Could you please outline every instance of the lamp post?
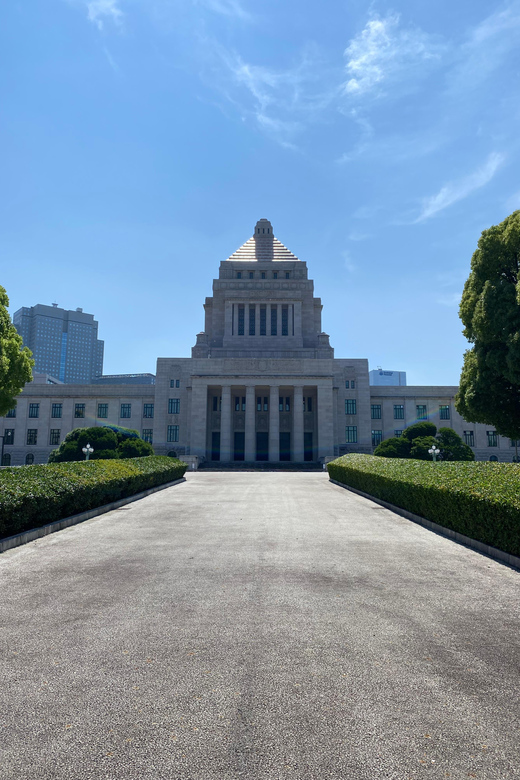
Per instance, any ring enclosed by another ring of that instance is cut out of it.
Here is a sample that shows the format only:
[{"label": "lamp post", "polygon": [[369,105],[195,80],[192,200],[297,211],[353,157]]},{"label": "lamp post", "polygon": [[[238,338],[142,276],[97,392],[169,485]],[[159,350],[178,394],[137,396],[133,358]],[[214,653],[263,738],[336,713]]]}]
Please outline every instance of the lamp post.
[{"label": "lamp post", "polygon": [[437,457],[440,453],[440,450],[435,447],[435,445],[433,446],[428,451],[428,453],[432,455],[433,461],[434,462],[436,462],[437,458]]},{"label": "lamp post", "polygon": [[90,454],[94,452],[94,450],[88,442],[86,446],[82,448],[82,451],[85,455],[85,460],[89,461]]}]

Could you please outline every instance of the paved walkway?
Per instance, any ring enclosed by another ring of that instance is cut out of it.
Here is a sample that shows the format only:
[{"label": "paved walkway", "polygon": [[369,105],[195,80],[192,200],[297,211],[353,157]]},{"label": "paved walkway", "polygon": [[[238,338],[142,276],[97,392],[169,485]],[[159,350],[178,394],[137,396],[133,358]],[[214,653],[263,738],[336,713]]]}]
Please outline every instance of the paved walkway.
[{"label": "paved walkway", "polygon": [[66,779],[155,780],[373,780],[379,778],[512,778],[520,775],[519,720],[520,574],[432,533],[328,482],[324,473],[194,473],[186,482],[106,515],[0,555],[0,661],[0,777],[4,780]]}]

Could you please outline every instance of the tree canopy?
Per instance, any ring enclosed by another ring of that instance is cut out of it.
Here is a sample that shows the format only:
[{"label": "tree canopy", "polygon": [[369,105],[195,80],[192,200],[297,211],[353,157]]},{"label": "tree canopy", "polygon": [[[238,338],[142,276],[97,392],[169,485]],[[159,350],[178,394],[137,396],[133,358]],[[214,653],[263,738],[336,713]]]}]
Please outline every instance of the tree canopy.
[{"label": "tree canopy", "polygon": [[432,460],[428,450],[434,446],[440,450],[440,459],[454,461],[474,461],[474,454],[472,449],[462,441],[461,437],[452,429],[446,427],[439,429],[438,433],[435,425],[427,421],[415,423],[404,430],[401,437],[391,437],[381,442],[374,451],[374,455],[383,457]]},{"label": "tree canopy", "polygon": [[473,346],[465,353],[459,388],[455,403],[456,409],[467,421],[491,424],[499,433],[512,439],[520,439],[520,210],[514,212],[501,223],[483,231],[471,261],[471,272],[465,284],[459,311],[464,327],[463,333]]},{"label": "tree canopy", "polygon": [[102,426],[100,427],[77,428],[68,433],[58,449],[52,451],[49,456],[49,462],[59,462],[84,460],[85,456],[82,450],[88,442],[94,450],[89,459],[108,459],[141,457],[155,454],[152,445],[142,440],[136,431],[115,426]]},{"label": "tree canopy", "polygon": [[0,417],[16,405],[16,397],[21,391],[25,384],[32,381],[32,367],[34,363],[31,352],[27,347],[23,347],[22,337],[18,333],[11,321],[7,308],[10,303],[5,289],[0,286]]}]

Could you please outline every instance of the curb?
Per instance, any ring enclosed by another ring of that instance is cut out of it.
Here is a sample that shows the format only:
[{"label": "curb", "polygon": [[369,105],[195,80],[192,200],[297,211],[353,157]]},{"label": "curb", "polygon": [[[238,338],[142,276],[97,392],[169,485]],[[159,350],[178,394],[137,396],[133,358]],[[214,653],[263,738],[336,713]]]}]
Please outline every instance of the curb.
[{"label": "curb", "polygon": [[520,570],[520,557],[505,552],[455,531],[380,499],[357,489],[329,478],[330,482],[376,503],[391,511],[440,535],[451,539],[463,545],[481,553],[501,563],[503,563],[513,568]]},{"label": "curb", "polygon": [[133,495],[86,511],[48,524],[41,527],[29,530],[0,540],[0,553],[4,552],[69,527],[80,523],[138,500],[158,491],[171,487],[185,481],[185,476],[177,480],[159,485]]}]

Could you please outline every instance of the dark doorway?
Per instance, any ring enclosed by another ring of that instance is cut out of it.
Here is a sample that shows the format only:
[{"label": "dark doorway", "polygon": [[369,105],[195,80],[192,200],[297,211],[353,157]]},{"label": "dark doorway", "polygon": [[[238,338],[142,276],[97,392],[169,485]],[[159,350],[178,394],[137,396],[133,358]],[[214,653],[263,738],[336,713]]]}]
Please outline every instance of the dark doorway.
[{"label": "dark doorway", "polygon": [[234,461],[244,461],[245,443],[245,432],[234,432]]},{"label": "dark doorway", "polygon": [[220,432],[212,432],[211,457],[211,461],[220,461]]},{"label": "dark doorway", "polygon": [[268,461],[268,432],[256,432],[256,461]]},{"label": "dark doorway", "polygon": [[313,461],[313,432],[304,432],[304,461]]},{"label": "dark doorway", "polygon": [[279,436],[280,456],[280,461],[290,461],[291,457],[290,446],[290,432],[280,432]]}]

